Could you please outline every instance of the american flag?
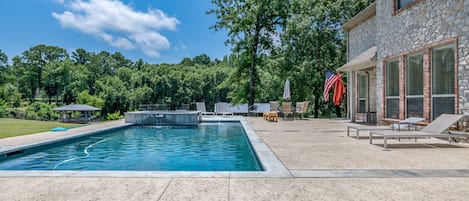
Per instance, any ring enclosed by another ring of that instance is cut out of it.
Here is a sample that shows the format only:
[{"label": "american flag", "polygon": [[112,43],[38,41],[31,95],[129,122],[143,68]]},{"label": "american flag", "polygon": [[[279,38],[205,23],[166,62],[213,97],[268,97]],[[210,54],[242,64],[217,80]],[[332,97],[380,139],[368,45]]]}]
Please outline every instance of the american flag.
[{"label": "american flag", "polygon": [[324,100],[326,103],[329,99],[329,93],[330,89],[334,86],[335,82],[338,80],[338,76],[337,76],[329,71],[327,71],[326,74],[326,78],[324,87],[324,91],[323,96],[324,96]]}]

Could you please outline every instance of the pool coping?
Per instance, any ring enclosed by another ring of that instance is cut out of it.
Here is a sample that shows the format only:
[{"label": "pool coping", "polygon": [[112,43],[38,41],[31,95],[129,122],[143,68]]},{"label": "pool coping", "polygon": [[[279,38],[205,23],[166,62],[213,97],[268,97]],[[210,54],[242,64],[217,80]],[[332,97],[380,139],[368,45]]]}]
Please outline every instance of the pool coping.
[{"label": "pool coping", "polygon": [[[286,168],[263,140],[245,120],[242,116],[211,116],[209,117],[203,117],[203,122],[240,122],[244,129],[252,147],[262,166],[265,171],[70,171],[38,170],[0,170],[0,177],[239,177],[258,178],[262,177],[281,178],[289,178],[293,177],[290,171]],[[23,145],[1,150],[0,155],[14,151],[28,149],[39,146],[76,138],[94,134],[94,133],[133,125],[128,123],[124,123],[118,125],[101,128],[95,130],[82,132],[68,136],[40,142]]]}]

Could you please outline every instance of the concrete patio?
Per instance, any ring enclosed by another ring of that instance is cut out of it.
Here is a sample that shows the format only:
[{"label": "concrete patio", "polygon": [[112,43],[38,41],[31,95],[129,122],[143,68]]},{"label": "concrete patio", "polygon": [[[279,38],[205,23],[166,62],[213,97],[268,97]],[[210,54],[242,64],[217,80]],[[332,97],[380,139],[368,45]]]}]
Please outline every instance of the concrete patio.
[{"label": "concrete patio", "polygon": [[[111,177],[46,177],[6,176],[0,177],[0,200],[467,200],[469,194],[469,146],[465,143],[450,144],[446,141],[434,139],[420,139],[416,142],[408,139],[389,141],[389,151],[383,150],[382,140],[377,139],[371,146],[366,138],[357,139],[346,136],[347,122],[342,120],[312,119],[290,121],[266,122],[261,118],[247,117],[246,120],[289,171],[291,176],[278,178],[198,177],[115,178]],[[45,136],[51,138],[63,137],[67,133],[55,133],[51,135],[38,134],[14,138],[0,139],[0,147],[31,143]],[[122,124],[122,122],[107,123],[73,129],[70,132],[80,132],[110,125]],[[361,136],[368,136],[365,131]]]}]

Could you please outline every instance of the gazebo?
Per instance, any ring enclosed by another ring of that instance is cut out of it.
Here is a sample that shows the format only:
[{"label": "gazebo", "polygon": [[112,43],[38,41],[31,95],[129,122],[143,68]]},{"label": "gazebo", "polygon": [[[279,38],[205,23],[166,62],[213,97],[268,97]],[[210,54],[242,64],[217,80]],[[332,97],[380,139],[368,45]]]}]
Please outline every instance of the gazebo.
[{"label": "gazebo", "polygon": [[[98,108],[83,104],[72,104],[60,107],[59,107],[52,110],[61,113],[61,120],[64,122],[86,122],[93,121],[93,112],[102,110]],[[74,112],[81,112],[80,116],[78,118],[72,119],[72,113]]]}]

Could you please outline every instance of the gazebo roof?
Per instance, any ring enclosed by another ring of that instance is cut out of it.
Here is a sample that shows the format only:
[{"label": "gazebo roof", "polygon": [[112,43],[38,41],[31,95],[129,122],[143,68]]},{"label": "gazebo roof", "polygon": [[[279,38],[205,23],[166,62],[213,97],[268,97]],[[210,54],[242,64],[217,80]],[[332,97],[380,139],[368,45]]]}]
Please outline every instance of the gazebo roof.
[{"label": "gazebo roof", "polygon": [[94,107],[88,105],[80,104],[70,104],[65,106],[53,109],[53,111],[98,111],[102,109]]}]

